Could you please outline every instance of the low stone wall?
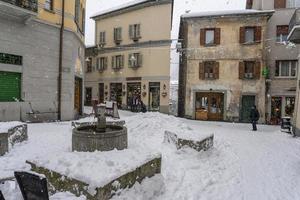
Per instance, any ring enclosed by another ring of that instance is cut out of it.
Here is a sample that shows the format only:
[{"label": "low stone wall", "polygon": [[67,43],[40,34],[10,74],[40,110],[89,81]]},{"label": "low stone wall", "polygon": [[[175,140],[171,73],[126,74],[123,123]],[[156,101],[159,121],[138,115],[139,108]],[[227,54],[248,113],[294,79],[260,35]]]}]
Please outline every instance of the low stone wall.
[{"label": "low stone wall", "polygon": [[199,152],[202,150],[206,151],[207,150],[213,146],[213,140],[214,136],[212,135],[209,136],[197,141],[198,140],[192,140],[181,138],[180,138],[174,133],[167,131],[165,131],[164,142],[175,144],[175,145],[177,149],[181,149],[182,147],[187,146],[194,149]]},{"label": "low stone wall", "polygon": [[0,133],[0,156],[2,156],[9,151],[9,145],[13,146],[18,143],[24,142],[24,141],[28,140],[27,125],[28,124],[24,124],[22,125],[16,126],[12,128],[9,129],[7,133]]},{"label": "low stone wall", "polygon": [[[49,169],[38,166],[30,161],[25,161],[31,165],[31,170],[40,174],[44,174],[48,179],[49,187],[53,192],[56,191],[65,192],[67,191],[72,193],[77,196],[84,195],[87,197],[87,200],[105,200],[109,199],[116,194],[119,190],[129,188],[133,186],[137,182],[141,183],[143,179],[147,177],[151,177],[161,172],[161,157],[158,157],[138,167],[134,170],[119,177],[113,180],[102,187],[96,188],[96,191],[89,191],[89,185],[79,180],[73,179],[65,176]],[[99,166],[99,170],[101,170],[101,166]]]}]

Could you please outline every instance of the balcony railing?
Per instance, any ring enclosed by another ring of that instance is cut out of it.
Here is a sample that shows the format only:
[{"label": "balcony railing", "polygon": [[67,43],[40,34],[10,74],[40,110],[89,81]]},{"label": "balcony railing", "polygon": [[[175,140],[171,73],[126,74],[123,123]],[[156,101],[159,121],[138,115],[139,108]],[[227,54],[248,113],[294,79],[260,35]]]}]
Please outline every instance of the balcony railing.
[{"label": "balcony railing", "polygon": [[[299,33],[300,27],[299,29],[300,25],[300,9],[296,9],[298,10],[295,10],[294,14],[291,19],[289,25],[289,37],[288,39],[292,42],[299,43],[300,41],[300,31]],[[295,28],[293,31],[294,26]]]},{"label": "balcony railing", "polygon": [[2,1],[21,8],[34,12],[37,12],[38,10],[38,0],[0,0],[0,2]]}]

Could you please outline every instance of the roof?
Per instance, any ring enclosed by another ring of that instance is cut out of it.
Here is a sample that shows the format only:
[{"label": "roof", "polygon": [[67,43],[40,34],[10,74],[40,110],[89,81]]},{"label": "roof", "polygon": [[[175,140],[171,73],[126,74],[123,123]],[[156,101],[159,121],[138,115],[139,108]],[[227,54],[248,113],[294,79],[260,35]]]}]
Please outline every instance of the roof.
[{"label": "roof", "polygon": [[182,15],[181,18],[196,18],[213,17],[217,18],[222,17],[226,17],[235,16],[248,15],[246,16],[253,15],[270,15],[274,13],[274,10],[263,10],[265,11],[259,10],[248,9],[246,10],[232,10],[216,11],[198,12],[190,13]]},{"label": "roof", "polygon": [[94,19],[95,18],[106,15],[116,13],[119,11],[121,11],[128,8],[134,7],[148,3],[170,3],[173,1],[169,0],[134,0],[127,3],[119,5],[120,6],[113,7],[109,9],[102,11],[96,13],[91,16],[90,18]]}]

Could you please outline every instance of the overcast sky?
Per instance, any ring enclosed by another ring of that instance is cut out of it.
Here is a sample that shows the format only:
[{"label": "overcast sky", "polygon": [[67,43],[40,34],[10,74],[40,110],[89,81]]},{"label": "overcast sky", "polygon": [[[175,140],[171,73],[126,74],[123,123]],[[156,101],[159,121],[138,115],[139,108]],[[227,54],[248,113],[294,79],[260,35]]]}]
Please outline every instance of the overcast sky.
[{"label": "overcast sky", "polygon": [[[179,24],[180,16],[186,12],[212,11],[223,10],[239,10],[245,8],[246,0],[175,0],[173,28],[172,33],[172,39],[177,39],[178,29]],[[132,1],[133,0],[87,0],[86,10],[87,10],[86,36],[85,41],[87,46],[94,45],[94,34],[95,36],[94,29],[94,21],[90,19],[89,20],[90,16],[97,12]],[[171,71],[171,80],[177,80],[178,62],[178,55],[176,55],[176,52],[172,52],[171,56],[172,60]]]}]

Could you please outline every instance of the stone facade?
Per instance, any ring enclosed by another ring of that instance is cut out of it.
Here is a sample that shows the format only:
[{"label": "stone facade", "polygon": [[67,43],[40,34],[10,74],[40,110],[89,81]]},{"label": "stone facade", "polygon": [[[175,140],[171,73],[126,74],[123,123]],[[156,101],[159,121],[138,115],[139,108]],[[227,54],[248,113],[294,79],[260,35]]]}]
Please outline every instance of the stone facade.
[{"label": "stone facade", "polygon": [[[10,54],[22,56],[22,65],[17,65],[0,63],[0,72],[11,72],[21,74],[20,98],[13,101],[0,101],[0,121],[9,121],[13,120],[22,121],[40,121],[57,120],[58,104],[58,96],[57,94],[58,88],[59,42],[60,28],[58,23],[52,23],[53,20],[60,19],[58,15],[53,14],[51,19],[51,12],[47,12],[39,6],[37,14],[30,17],[24,17],[25,20],[17,20],[14,16],[6,15],[1,12],[0,19],[0,24],[1,28],[0,33],[0,53]],[[85,46],[84,46],[82,34],[69,23],[69,16],[66,12],[66,27],[64,33],[62,71],[62,102],[61,100],[62,109],[61,120],[72,120],[83,108],[83,104],[79,110],[75,110],[74,99],[75,78],[83,79],[84,52]],[[58,4],[54,5],[58,8]],[[66,7],[66,11],[70,9]]]},{"label": "stone facade", "polygon": [[[90,61],[86,63],[85,86],[86,105],[91,104],[92,99],[102,101],[113,100],[117,101],[119,108],[130,109],[131,99],[135,92],[141,99],[146,106],[148,110],[159,111],[165,113],[169,113],[169,102],[170,62],[170,50],[171,10],[172,6],[170,0],[161,0],[159,1],[148,1],[117,10],[113,10],[106,13],[102,13],[93,17],[96,23],[95,32],[95,46],[87,49],[86,54]],[[139,25],[139,37],[135,39],[130,38],[129,32],[130,26],[134,24]],[[122,31],[120,44],[116,44],[114,40],[114,28],[120,27]],[[122,65],[117,69],[113,68],[114,56],[122,56]],[[138,66],[132,68],[130,59],[134,53],[139,55]],[[97,59],[106,59],[105,66],[97,65]],[[106,32],[104,41],[100,41],[100,33]]]},{"label": "stone facade", "polygon": [[[232,14],[228,16],[224,15],[218,16],[191,17],[187,14],[181,18],[179,38],[182,42],[183,49],[181,53],[179,73],[179,88],[178,111],[179,116],[196,119],[199,106],[204,100],[212,108],[213,101],[219,101],[217,108],[214,110],[219,110],[219,116],[215,117],[211,114],[213,120],[238,121],[246,121],[249,119],[242,119],[243,108],[249,110],[253,104],[257,105],[260,115],[260,122],[265,122],[265,79],[262,75],[263,68],[265,65],[265,56],[263,52],[265,45],[266,34],[267,30],[266,25],[268,19],[272,12],[259,12],[255,14],[247,14],[242,11],[240,14]],[[252,44],[247,44],[241,43],[241,27],[258,27],[260,39]],[[219,38],[214,37],[215,43],[218,39],[217,43],[210,46],[203,45],[201,30],[219,30]],[[247,61],[256,63],[250,78],[241,77],[241,63],[249,62]],[[203,71],[207,62],[211,62],[216,63],[213,69],[213,77],[208,78]],[[251,105],[242,105],[244,95],[253,97],[253,101]],[[209,120],[209,113],[203,119]],[[199,99],[202,94],[203,98]]]}]

